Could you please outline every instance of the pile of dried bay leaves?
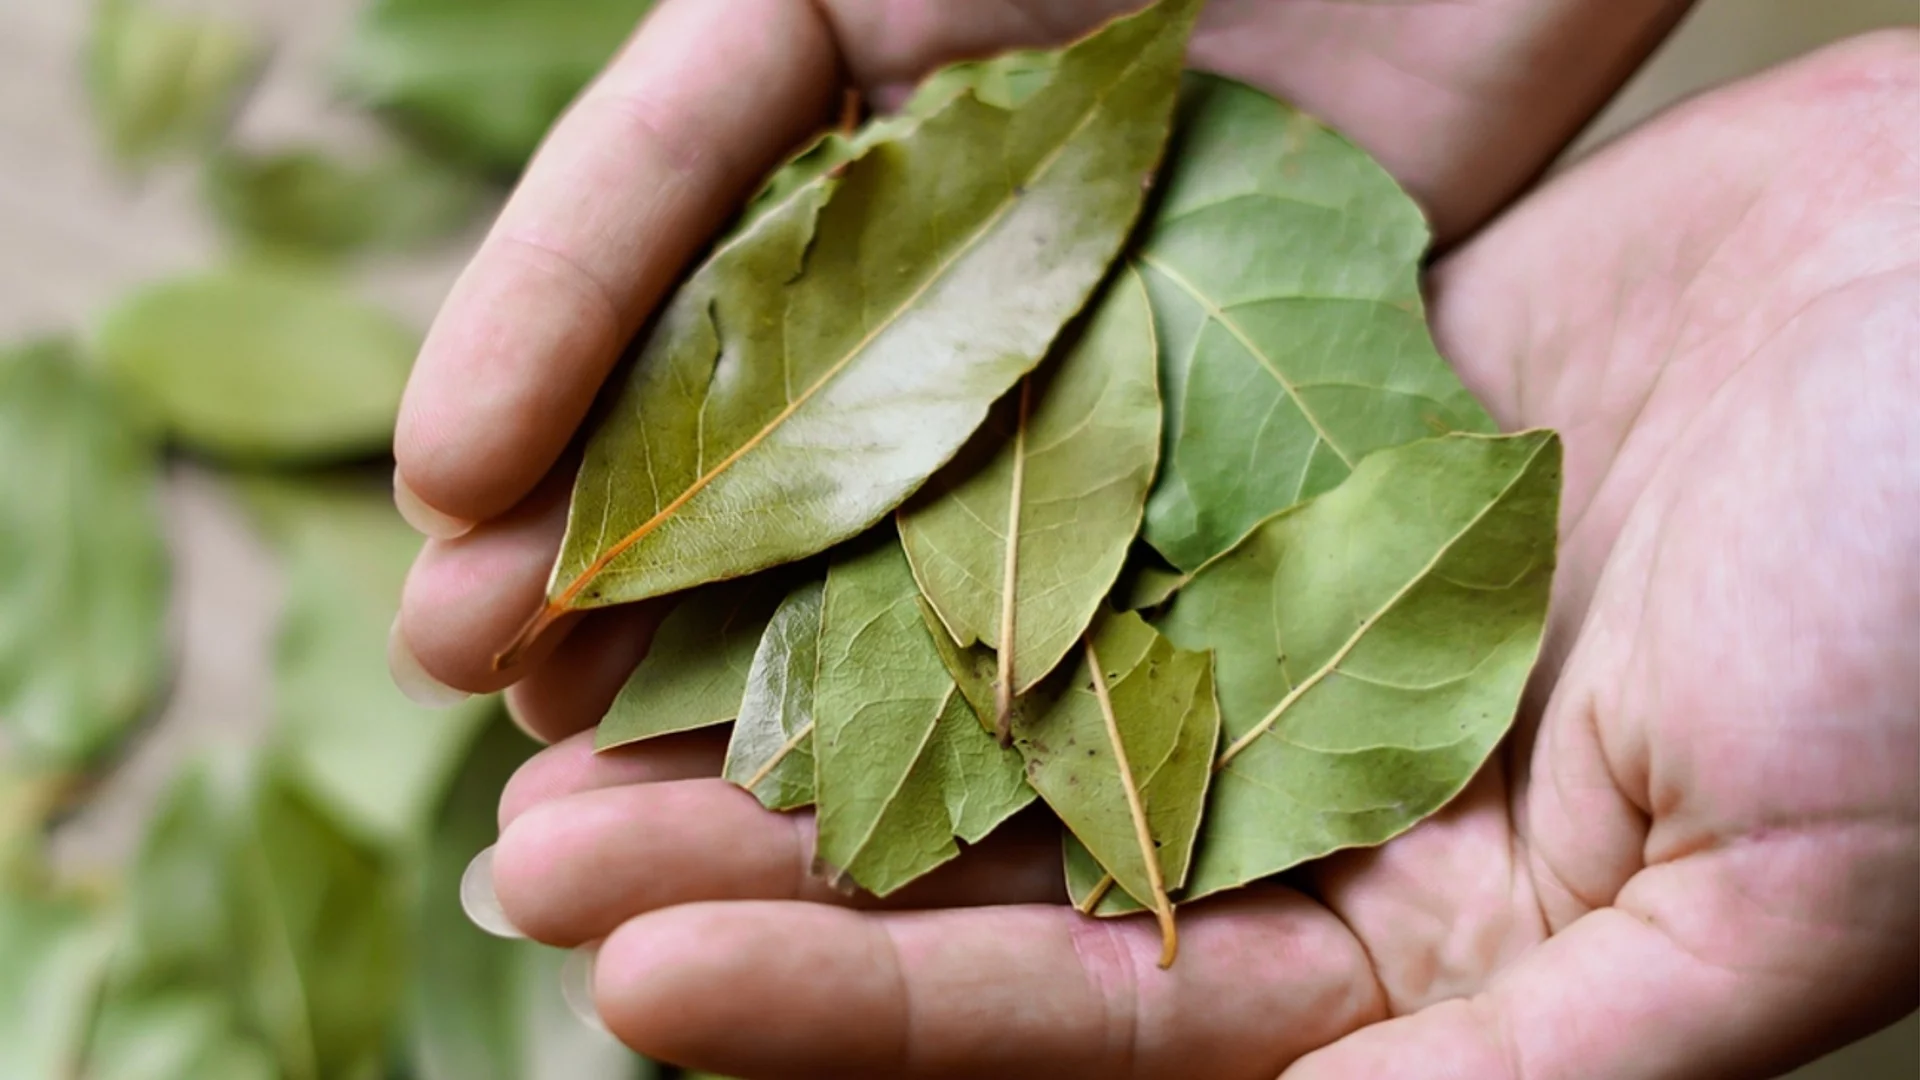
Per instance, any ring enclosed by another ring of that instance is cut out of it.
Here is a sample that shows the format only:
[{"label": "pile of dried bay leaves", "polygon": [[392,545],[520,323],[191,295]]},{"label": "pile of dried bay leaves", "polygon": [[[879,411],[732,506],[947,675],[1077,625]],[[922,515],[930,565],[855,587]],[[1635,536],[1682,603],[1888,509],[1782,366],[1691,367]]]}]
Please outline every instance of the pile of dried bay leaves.
[{"label": "pile of dried bay leaves", "polygon": [[1152,909],[1174,960],[1173,905],[1249,883],[1337,849],[1381,843],[1442,806],[1470,779],[1509,726],[1541,640],[1554,560],[1560,445],[1547,431],[1502,436],[1431,346],[1416,280],[1427,235],[1420,213],[1374,163],[1316,122],[1242,85],[1181,73],[1197,0],[1164,0],[1059,52],[1019,53],[938,72],[898,115],[825,137],[776,176],[645,332],[590,437],[548,599],[521,641],[567,612],[676,595],[653,647],[598,729],[602,748],[733,721],[726,774],[776,810],[816,806],[820,861],[877,895],[901,889],[1039,798],[1067,829],[1065,861],[1074,901],[1098,915]]}]

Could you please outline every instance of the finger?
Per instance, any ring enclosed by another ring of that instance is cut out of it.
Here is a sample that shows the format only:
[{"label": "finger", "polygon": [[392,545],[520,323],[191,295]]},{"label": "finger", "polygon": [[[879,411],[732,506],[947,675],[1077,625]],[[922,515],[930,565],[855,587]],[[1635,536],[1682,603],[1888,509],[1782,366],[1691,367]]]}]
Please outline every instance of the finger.
[{"label": "finger", "polygon": [[593,731],[581,732],[541,751],[516,770],[502,793],[498,824],[502,831],[522,814],[536,806],[584,792],[607,788],[718,776],[724,760],[728,737],[722,731],[705,730],[665,736],[606,752],[595,752]]},{"label": "finger", "polygon": [[[402,595],[395,649],[405,648],[420,675],[463,691],[486,694],[508,686],[544,662],[580,618],[571,614],[543,634],[522,661],[508,670],[494,670],[493,657],[521,630],[527,614],[541,605],[550,568],[564,530],[572,470],[563,467],[552,472],[528,498],[509,513],[453,540],[428,540],[409,573]],[[404,662],[395,661],[397,679]]]},{"label": "finger", "polygon": [[1362,950],[1329,913],[1288,890],[1270,889],[1200,906],[1183,915],[1181,959],[1168,971],[1156,968],[1160,939],[1152,919],[1091,920],[1068,908],[1031,906],[923,913],[864,914],[793,902],[704,904],[661,911],[627,923],[607,939],[595,964],[596,1001],[608,1028],[634,1049],[663,1060],[735,1075],[762,1077],[1148,1077],[1271,1078],[1293,1058],[1373,1018],[1380,1009]]},{"label": "finger", "polygon": [[1603,106],[1685,14],[1692,0],[1516,0],[1463,4],[1448,0],[1422,0],[1389,4],[1290,4],[1259,0],[1216,0],[1192,48],[1197,61],[1211,70],[1262,85],[1340,130],[1374,155],[1426,208],[1442,243],[1465,235],[1493,215],[1544,169]]},{"label": "finger", "polygon": [[525,731],[544,742],[556,742],[599,723],[647,651],[665,609],[659,604],[639,604],[588,613],[577,628],[567,635],[566,644],[507,691],[509,713]]},{"label": "finger", "polygon": [[[871,898],[837,891],[815,867],[813,815],[773,813],[728,780],[709,778],[598,789],[540,803],[520,813],[506,826],[494,851],[493,880],[502,909],[521,933],[553,945],[574,945],[603,937],[627,920],[650,911],[704,900],[779,899],[871,905]],[[1010,825],[959,858],[884,901],[890,906],[1006,904],[1065,900],[1058,830]]]},{"label": "finger", "polygon": [[482,521],[507,511],[547,472],[570,439],[618,354],[685,264],[779,158],[826,114],[837,78],[835,52],[812,4],[796,0],[670,0],[656,9],[627,48],[558,123],[438,316],[421,351],[400,416],[395,452],[405,485],[419,502],[454,519]]},{"label": "finger", "polygon": [[[1371,152],[1426,207],[1443,242],[1470,233],[1540,173],[1632,74],[1690,6],[1690,0],[1403,0],[1393,3],[1287,3],[1270,0],[1212,0],[1202,16],[1190,51],[1193,65],[1251,83],[1321,118]],[[902,88],[939,63],[1017,45],[1052,44],[1080,32],[1140,0],[959,4],[941,0],[826,0],[849,70],[886,100],[898,100]]]}]

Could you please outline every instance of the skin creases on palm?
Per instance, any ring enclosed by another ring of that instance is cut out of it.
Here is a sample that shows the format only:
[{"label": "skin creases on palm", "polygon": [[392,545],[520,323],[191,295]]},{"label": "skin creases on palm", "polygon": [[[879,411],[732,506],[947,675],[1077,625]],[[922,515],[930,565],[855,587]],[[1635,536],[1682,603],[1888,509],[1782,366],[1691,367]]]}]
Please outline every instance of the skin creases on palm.
[{"label": "skin creases on palm", "polygon": [[[1812,993],[1849,970],[1876,986],[1896,986],[1915,945],[1920,733],[1920,445],[1909,418],[1920,413],[1920,138],[1890,133],[1888,106],[1916,97],[1911,42],[1888,39],[1847,44],[1679,110],[1540,192],[1438,267],[1434,318],[1444,349],[1507,426],[1559,426],[1567,438],[1567,488],[1554,627],[1529,716],[1502,763],[1442,815],[1382,850],[1338,857],[1315,872],[1316,890],[1366,944],[1395,1013],[1485,990],[1517,956],[1602,907],[1626,912],[1669,939],[1670,951],[1586,958],[1589,976],[1666,985],[1670,1007],[1701,1008],[1696,988],[1717,972],[1746,1007]],[[1817,1007],[1839,1018],[1869,995],[1859,990]],[[1653,957],[1658,973],[1626,970]]]}]

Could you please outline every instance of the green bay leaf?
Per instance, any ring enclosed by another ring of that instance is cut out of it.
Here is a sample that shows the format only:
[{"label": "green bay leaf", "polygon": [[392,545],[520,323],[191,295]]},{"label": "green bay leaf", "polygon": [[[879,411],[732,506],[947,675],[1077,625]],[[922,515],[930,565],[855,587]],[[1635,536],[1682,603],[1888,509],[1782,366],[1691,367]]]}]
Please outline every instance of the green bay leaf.
[{"label": "green bay leaf", "polygon": [[218,272],[156,284],[136,292],[109,313],[99,328],[96,345],[111,374],[163,420],[171,436],[192,449],[243,462],[286,463],[371,456],[386,451],[419,338],[388,313],[350,294],[340,283],[323,276],[265,267]]},{"label": "green bay leaf", "polygon": [[1176,596],[1159,628],[1182,648],[1214,650],[1225,743],[1186,896],[1193,899],[1250,882],[1336,850],[1382,843],[1439,809],[1468,783],[1509,728],[1542,640],[1554,566],[1562,452],[1556,435],[1537,431],[1502,437],[1459,435],[1410,443],[1369,456],[1340,488],[1265,522],[1237,547],[1203,567]]},{"label": "green bay leaf", "polygon": [[1016,754],[1001,750],[976,718],[945,669],[923,618],[920,598],[905,556],[889,529],[881,529],[869,543],[833,562],[825,585],[814,699],[818,856],[876,895],[890,894],[958,854],[956,838],[975,843],[1033,799]]},{"label": "green bay leaf", "polygon": [[242,96],[262,65],[265,50],[245,28],[203,14],[179,12],[145,0],[100,0],[95,5],[86,58],[86,77],[95,115],[107,145],[122,164],[139,165],[168,150],[188,150],[213,143],[233,117]]},{"label": "green bay leaf", "polygon": [[15,1080],[63,1080],[80,1074],[94,1002],[103,981],[113,943],[113,924],[107,912],[78,898],[0,887],[0,1038],[0,1075]]},{"label": "green bay leaf", "polygon": [[85,1076],[90,1080],[180,1080],[203,1077],[224,1080],[275,1080],[281,1075],[271,1054],[241,1023],[236,1002],[216,989],[141,988],[129,993],[116,988],[101,1003],[87,1051]]},{"label": "green bay leaf", "polygon": [[1144,536],[1176,566],[1188,571],[1230,547],[1262,518],[1338,485],[1370,451],[1450,431],[1492,432],[1493,423],[1437,353],[1425,325],[1418,270],[1430,236],[1420,210],[1383,169],[1345,139],[1256,90],[1215,77],[1193,76],[1183,91],[1174,150],[1158,181],[1161,197],[1133,256],[1148,285],[1159,333],[1167,423],[1160,479],[1149,504]]},{"label": "green bay leaf", "polygon": [[1087,851],[1127,894],[1159,914],[1167,946],[1161,964],[1171,964],[1174,948],[1170,894],[1186,882],[1204,810],[1221,723],[1208,653],[1181,650],[1131,612],[1104,615],[1088,634],[1081,660],[1062,691],[1048,709],[1030,714],[1018,728],[1015,743],[1025,760],[1028,780]]},{"label": "green bay leaf", "polygon": [[771,810],[792,810],[814,802],[814,700],[824,595],[824,581],[809,581],[787,596],[774,613],[754,653],[722,775],[751,792]]},{"label": "green bay leaf", "polygon": [[159,459],[154,443],[66,345],[46,343],[0,351],[0,460],[10,464],[0,471],[0,741],[11,745],[17,758],[36,770],[76,767],[108,749],[138,721],[160,691],[166,668],[165,618],[169,573],[158,508]]},{"label": "green bay leaf", "polygon": [[683,596],[656,629],[650,649],[614,701],[598,729],[596,748],[605,750],[656,737],[727,723],[739,716],[756,650],[771,617],[784,596],[788,582],[780,576],[763,576],[709,585]]},{"label": "green bay leaf", "polygon": [[208,162],[204,180],[207,202],[229,234],[250,248],[301,255],[339,256],[371,249],[408,249],[438,239],[471,222],[481,208],[484,188],[470,176],[416,156],[399,154],[365,165],[352,165],[311,148],[256,155],[231,152],[216,155]]},{"label": "green bay leaf", "polygon": [[[402,879],[392,858],[349,835],[279,773],[271,759],[222,757],[180,772],[151,819],[129,884],[127,934],[115,959],[115,980],[102,1010],[110,1012],[123,994],[134,1004],[154,994],[198,994],[227,1003],[233,1028],[258,1038],[260,1046],[216,1038],[203,1049],[223,1060],[235,1053],[250,1061],[264,1048],[272,1057],[274,1077],[364,1076],[384,1058],[394,1036],[409,964]],[[135,1061],[121,1075],[140,1075]]]},{"label": "green bay leaf", "polygon": [[[530,632],[569,610],[645,599],[801,558],[858,534],[894,508],[961,447],[996,401],[1035,364],[1100,281],[1140,208],[1144,177],[1160,159],[1194,0],[1166,0],[1067,49],[1052,79],[1011,110],[962,94],[800,189],[714,253],[665,306],[587,447],[544,614]],[[972,164],[983,158],[1001,163],[984,174]]]},{"label": "green bay leaf", "polygon": [[1000,404],[963,452],[900,511],[901,538],[923,593],[957,644],[984,643],[998,654],[996,725],[1009,721],[1013,699],[1051,672],[1074,647],[1118,575],[1140,523],[1159,450],[1160,417],[1151,316],[1139,277],[1124,268],[1097,302],[1086,325]]},{"label": "green bay leaf", "polygon": [[651,0],[376,0],[364,6],[341,60],[341,79],[350,97],[388,112],[421,140],[448,154],[504,172],[517,171],[565,108],[610,59],[653,4]]},{"label": "green bay leaf", "polygon": [[426,709],[411,702],[396,689],[386,668],[386,649],[406,574],[423,541],[399,516],[385,486],[255,479],[242,489],[283,561],[287,589],[274,657],[275,691],[274,722],[269,741],[285,773],[355,834],[386,845],[418,841],[474,738],[499,711],[497,700],[478,696],[449,709]]}]

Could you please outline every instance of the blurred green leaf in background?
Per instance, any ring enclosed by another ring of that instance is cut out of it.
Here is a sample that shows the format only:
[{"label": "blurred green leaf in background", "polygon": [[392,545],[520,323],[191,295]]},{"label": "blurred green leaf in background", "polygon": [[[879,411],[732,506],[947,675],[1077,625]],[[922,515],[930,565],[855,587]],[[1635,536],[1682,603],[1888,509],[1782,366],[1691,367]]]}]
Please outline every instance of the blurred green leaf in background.
[{"label": "blurred green leaf in background", "polygon": [[609,59],[652,4],[652,0],[374,0],[366,8],[342,60],[342,80],[349,95],[376,108],[391,111],[406,128],[433,147],[495,171],[516,172],[564,108]]},{"label": "blurred green leaf in background", "polygon": [[387,452],[401,396],[418,342],[418,334],[329,275],[283,266],[258,264],[162,282],[137,291],[108,313],[97,332],[97,347],[110,373],[163,422],[170,437],[184,447],[238,463],[309,463],[363,458]]},{"label": "blurred green leaf in background", "polygon": [[342,256],[366,250],[409,250],[441,238],[468,225],[484,202],[486,186],[473,176],[416,154],[395,154],[371,165],[356,166],[316,149],[297,149],[257,155],[228,151],[209,159],[205,178],[208,206],[234,241],[244,247],[269,253],[290,251],[315,256]]},{"label": "blurred green leaf in background", "polygon": [[264,60],[264,48],[244,28],[204,15],[172,11],[141,0],[98,0],[86,64],[88,86],[98,122],[110,150],[123,165],[140,166],[166,151],[193,149],[210,144],[222,133]]},{"label": "blurred green leaf in background", "polygon": [[[303,143],[260,151],[229,140],[275,44],[182,0],[98,0],[81,67],[105,149],[124,167],[194,168],[208,216],[231,248],[215,269],[183,268],[110,304],[83,350],[59,340],[0,350],[0,1079],[15,1080],[650,1080],[659,1070],[568,1010],[559,986],[566,953],[483,934],[460,911],[460,877],[496,834],[495,808],[508,775],[535,749],[491,697],[439,712],[414,706],[391,684],[385,653],[406,572],[422,541],[397,515],[387,485],[393,424],[420,335],[370,285],[359,258],[410,254],[481,223],[501,174],[516,171],[552,119],[626,36],[648,5],[638,0],[373,0],[343,60],[355,96],[401,123],[368,154]],[[169,647],[170,565],[160,509],[185,483],[229,504],[276,564],[270,707],[254,710],[232,694],[185,695],[163,710],[173,656],[206,648],[189,618],[178,650]],[[76,859],[62,844],[72,820],[107,819],[132,854]],[[147,715],[162,716],[149,739],[128,738]]]},{"label": "blurred green leaf in background", "polygon": [[0,352],[0,482],[0,737],[23,759],[49,766],[76,766],[109,748],[150,706],[164,678],[168,571],[157,502],[158,456],[153,442],[65,343],[48,342]]}]

